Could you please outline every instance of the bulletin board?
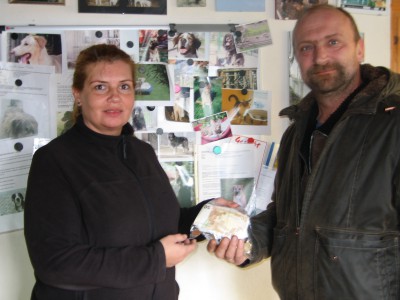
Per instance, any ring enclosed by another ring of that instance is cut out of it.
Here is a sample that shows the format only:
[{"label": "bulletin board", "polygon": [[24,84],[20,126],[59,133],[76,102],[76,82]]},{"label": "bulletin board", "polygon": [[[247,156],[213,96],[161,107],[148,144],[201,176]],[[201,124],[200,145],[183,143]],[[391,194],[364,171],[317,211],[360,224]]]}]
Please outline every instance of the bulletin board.
[{"label": "bulletin board", "polygon": [[[132,57],[136,64],[135,93],[135,107],[130,121],[135,130],[135,136],[151,144],[168,176],[181,206],[189,207],[205,199],[222,196],[228,199],[239,199],[241,205],[253,212],[266,206],[263,196],[270,191],[257,190],[257,183],[273,175],[264,173],[273,170],[271,155],[275,155],[277,147],[249,136],[271,133],[271,92],[259,89],[259,62],[258,49],[272,43],[268,24],[265,20],[247,24],[170,24],[162,26],[27,26],[5,27],[1,34],[1,61],[0,76],[5,84],[0,85],[0,153],[6,159],[0,162],[4,178],[8,177],[0,187],[0,232],[22,227],[22,216],[27,176],[32,155],[34,151],[70,128],[73,99],[71,92],[72,77],[76,58],[81,50],[95,44],[112,44],[118,46]],[[24,133],[19,129],[11,128],[8,119],[13,118],[11,111],[18,111],[18,118],[24,117],[26,124]]]}]

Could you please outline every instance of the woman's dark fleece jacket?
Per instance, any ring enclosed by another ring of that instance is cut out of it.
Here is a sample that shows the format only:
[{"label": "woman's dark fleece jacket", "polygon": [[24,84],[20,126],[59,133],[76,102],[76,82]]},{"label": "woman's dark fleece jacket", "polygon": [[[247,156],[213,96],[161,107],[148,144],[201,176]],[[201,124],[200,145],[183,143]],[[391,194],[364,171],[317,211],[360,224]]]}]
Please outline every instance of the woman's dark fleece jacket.
[{"label": "woman's dark fleece jacket", "polygon": [[180,232],[188,234],[190,226],[202,206],[181,210],[165,173],[160,165],[152,147],[148,144],[134,137],[132,127],[126,124],[121,135],[116,137],[97,134],[86,127],[80,118],[75,126],[35,152],[30,171],[26,196],[25,219],[25,238],[37,281],[33,290],[32,299],[45,300],[83,299],[88,300],[100,300],[151,299],[174,300],[178,299],[179,288],[175,280],[175,268],[167,268],[163,247],[159,240],[167,235]]}]

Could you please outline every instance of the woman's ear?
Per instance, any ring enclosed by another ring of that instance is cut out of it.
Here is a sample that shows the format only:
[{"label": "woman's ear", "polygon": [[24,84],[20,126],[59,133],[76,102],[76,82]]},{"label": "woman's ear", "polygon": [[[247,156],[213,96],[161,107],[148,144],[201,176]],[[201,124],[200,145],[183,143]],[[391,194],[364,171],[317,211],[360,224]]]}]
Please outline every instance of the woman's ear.
[{"label": "woman's ear", "polygon": [[74,102],[78,105],[80,104],[80,92],[78,90],[74,89],[72,89],[72,93],[74,98]]}]

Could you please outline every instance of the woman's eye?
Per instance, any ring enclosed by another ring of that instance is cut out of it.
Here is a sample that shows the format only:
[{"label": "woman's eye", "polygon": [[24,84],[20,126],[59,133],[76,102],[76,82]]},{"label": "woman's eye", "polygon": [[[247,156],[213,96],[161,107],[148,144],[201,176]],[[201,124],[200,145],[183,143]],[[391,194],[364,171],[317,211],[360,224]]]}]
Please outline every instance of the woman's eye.
[{"label": "woman's eye", "polygon": [[99,85],[95,85],[94,88],[95,90],[100,91],[105,91],[106,90],[106,86],[102,84],[97,84]]},{"label": "woman's eye", "polygon": [[130,89],[130,85],[128,84],[122,84],[121,87],[122,90],[129,90]]}]

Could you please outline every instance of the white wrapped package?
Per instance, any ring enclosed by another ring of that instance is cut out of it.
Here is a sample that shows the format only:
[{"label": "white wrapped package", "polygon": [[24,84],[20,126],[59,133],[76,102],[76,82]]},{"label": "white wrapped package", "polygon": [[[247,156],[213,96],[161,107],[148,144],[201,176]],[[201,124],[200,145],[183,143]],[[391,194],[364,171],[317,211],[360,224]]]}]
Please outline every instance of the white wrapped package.
[{"label": "white wrapped package", "polygon": [[191,238],[195,238],[201,234],[202,234],[208,239],[214,239],[218,241],[225,237],[230,238],[234,235],[241,239],[247,239],[248,235],[249,217],[241,208],[233,208],[216,205],[211,202],[205,204],[197,216],[191,228]]}]

